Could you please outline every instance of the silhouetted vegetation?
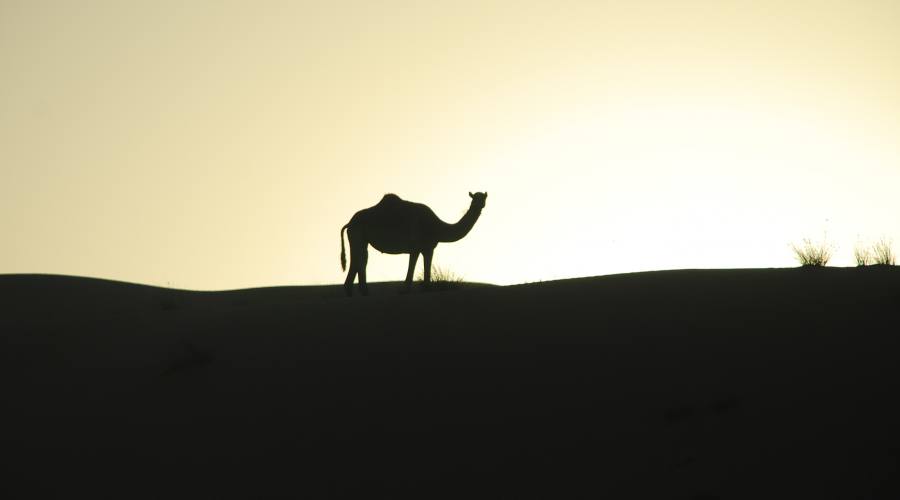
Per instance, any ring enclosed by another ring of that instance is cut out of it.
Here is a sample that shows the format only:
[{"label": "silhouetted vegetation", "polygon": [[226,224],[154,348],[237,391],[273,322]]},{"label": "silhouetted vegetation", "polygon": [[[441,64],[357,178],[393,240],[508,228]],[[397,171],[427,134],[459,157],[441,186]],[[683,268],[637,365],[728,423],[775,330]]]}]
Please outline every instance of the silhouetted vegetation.
[{"label": "silhouetted vegetation", "polygon": [[896,265],[896,258],[892,246],[892,241],[886,238],[882,238],[870,247],[859,245],[854,249],[854,255],[857,266],[882,265]]},{"label": "silhouetted vegetation", "polygon": [[[464,278],[447,269],[436,266],[432,266],[430,285],[432,289],[443,290],[453,290],[459,288],[464,282]],[[420,272],[417,277],[417,281],[424,282],[424,272]]]},{"label": "silhouetted vegetation", "polygon": [[883,238],[874,244],[872,249],[873,259],[873,264],[880,265],[895,265],[896,261],[895,255],[893,251],[891,241],[885,238]]},{"label": "silhouetted vegetation", "polygon": [[860,267],[870,265],[872,262],[872,254],[871,250],[867,247],[861,245],[857,245],[854,250],[854,258],[857,266]]},{"label": "silhouetted vegetation", "polygon": [[800,246],[792,244],[791,246],[796,258],[803,267],[822,267],[827,265],[831,258],[834,250],[833,246],[824,240],[818,243],[814,243],[810,239],[805,238]]}]

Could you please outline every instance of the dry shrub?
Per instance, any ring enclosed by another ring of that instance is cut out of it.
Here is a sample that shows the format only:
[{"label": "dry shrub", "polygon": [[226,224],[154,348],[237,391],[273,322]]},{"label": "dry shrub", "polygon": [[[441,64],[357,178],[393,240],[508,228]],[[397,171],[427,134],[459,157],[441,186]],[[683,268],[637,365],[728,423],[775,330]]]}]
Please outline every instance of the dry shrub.
[{"label": "dry shrub", "polygon": [[815,243],[806,237],[800,246],[792,244],[791,246],[795,256],[802,266],[807,267],[807,266],[820,267],[826,266],[833,254],[834,248],[824,240],[819,243]]}]

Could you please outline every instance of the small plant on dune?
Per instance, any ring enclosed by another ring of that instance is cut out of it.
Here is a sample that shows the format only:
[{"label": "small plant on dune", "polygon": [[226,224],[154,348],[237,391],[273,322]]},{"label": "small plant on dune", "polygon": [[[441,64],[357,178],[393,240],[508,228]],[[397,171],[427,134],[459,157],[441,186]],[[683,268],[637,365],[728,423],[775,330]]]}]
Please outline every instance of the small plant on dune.
[{"label": "small plant on dune", "polygon": [[892,248],[892,243],[889,239],[883,238],[874,244],[871,251],[872,257],[872,263],[878,265],[895,265],[896,261],[895,255]]},{"label": "small plant on dune", "polygon": [[[431,285],[436,288],[451,290],[458,288],[464,281],[462,277],[457,275],[451,271],[434,265],[431,272]],[[424,281],[424,272],[421,272],[417,277],[417,281],[422,282]]]},{"label": "small plant on dune", "polygon": [[873,260],[872,252],[869,248],[859,245],[857,245],[854,250],[854,256],[856,263],[857,267],[867,266],[871,264]]},{"label": "small plant on dune", "polygon": [[796,258],[803,267],[824,267],[828,263],[832,256],[834,250],[833,246],[829,244],[824,240],[820,243],[815,243],[805,237],[801,246],[792,244],[791,246]]},{"label": "small plant on dune", "polygon": [[870,247],[865,247],[858,245],[854,251],[854,255],[858,266],[883,265],[896,265],[896,257],[893,251],[891,239],[883,238]]}]

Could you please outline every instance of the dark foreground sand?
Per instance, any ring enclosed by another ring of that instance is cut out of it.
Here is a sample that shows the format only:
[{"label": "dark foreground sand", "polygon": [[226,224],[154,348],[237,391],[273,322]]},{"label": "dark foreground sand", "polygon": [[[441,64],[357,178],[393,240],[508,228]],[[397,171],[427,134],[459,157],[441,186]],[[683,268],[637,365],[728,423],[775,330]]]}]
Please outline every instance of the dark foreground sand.
[{"label": "dark foreground sand", "polygon": [[210,293],[185,292],[81,278],[0,275],[0,367],[2,398],[0,425],[0,496],[7,498],[227,498],[294,497],[770,499],[775,498],[855,499],[900,498],[900,271],[891,268],[670,271],[397,296],[384,284],[370,298],[343,298],[339,287],[276,288]]}]

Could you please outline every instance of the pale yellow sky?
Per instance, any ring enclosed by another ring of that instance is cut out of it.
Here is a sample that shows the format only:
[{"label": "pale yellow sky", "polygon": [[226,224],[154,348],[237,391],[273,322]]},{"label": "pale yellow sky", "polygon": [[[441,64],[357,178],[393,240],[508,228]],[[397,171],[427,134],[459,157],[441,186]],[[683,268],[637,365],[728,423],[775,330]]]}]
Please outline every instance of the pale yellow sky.
[{"label": "pale yellow sky", "polygon": [[[469,280],[508,283],[666,268],[793,266],[789,243],[826,236],[838,246],[833,265],[851,265],[854,244],[887,236],[899,243],[900,185],[900,3],[892,1],[484,1],[329,1],[325,2],[119,1],[0,1],[0,273],[29,272],[75,274],[198,289],[341,282],[339,229],[357,210],[375,204],[386,191],[430,205],[444,220],[453,222],[467,209],[469,190],[491,193],[481,219],[465,240],[437,247],[434,262]],[[371,253],[369,281],[403,279],[407,258]]]}]

